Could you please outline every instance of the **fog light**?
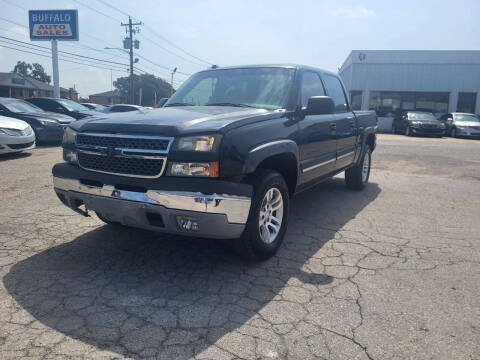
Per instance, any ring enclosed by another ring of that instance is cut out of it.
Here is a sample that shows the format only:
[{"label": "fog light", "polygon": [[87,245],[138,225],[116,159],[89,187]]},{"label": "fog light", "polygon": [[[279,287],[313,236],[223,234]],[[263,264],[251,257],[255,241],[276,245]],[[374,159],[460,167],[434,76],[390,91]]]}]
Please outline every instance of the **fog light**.
[{"label": "fog light", "polygon": [[74,151],[68,149],[64,149],[63,152],[63,157],[65,161],[73,164],[77,164],[78,162],[77,153]]},{"label": "fog light", "polygon": [[191,231],[196,231],[200,228],[199,227],[197,220],[195,217],[187,216],[176,216],[176,219],[179,227],[184,230]]}]

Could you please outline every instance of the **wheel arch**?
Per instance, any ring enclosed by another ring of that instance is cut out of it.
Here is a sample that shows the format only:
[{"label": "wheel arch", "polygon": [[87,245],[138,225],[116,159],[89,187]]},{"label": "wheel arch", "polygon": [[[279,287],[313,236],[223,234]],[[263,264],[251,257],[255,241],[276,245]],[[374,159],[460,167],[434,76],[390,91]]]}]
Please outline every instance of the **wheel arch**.
[{"label": "wheel arch", "polygon": [[298,178],[299,166],[298,146],[293,140],[280,140],[264,144],[256,147],[248,153],[244,166],[244,172],[247,176],[254,174],[257,169],[265,169],[278,171],[285,179],[291,195],[295,193]]}]

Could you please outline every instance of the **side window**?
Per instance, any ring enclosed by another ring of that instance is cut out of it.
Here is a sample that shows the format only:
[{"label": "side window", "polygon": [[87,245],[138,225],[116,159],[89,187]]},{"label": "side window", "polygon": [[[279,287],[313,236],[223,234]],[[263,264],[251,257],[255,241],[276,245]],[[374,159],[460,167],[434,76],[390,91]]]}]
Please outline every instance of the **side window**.
[{"label": "side window", "polygon": [[59,104],[58,104],[55,102],[47,100],[41,99],[39,99],[39,106],[45,110],[48,111],[53,111],[59,108]]},{"label": "side window", "polygon": [[302,107],[306,107],[308,103],[308,99],[313,96],[325,96],[325,91],[319,76],[316,72],[306,71],[302,74],[301,97],[301,101]]},{"label": "side window", "polygon": [[348,103],[342,86],[340,80],[336,77],[331,75],[325,74],[323,78],[326,90],[328,96],[330,96],[334,102],[336,112],[345,112],[348,110],[347,105]]}]

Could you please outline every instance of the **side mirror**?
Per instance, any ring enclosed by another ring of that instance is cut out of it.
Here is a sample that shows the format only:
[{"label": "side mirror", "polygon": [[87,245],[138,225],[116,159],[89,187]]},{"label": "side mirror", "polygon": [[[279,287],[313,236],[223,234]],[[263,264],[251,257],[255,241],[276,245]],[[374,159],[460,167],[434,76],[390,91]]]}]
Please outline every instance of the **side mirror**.
[{"label": "side mirror", "polygon": [[164,97],[166,98],[162,98],[158,101],[157,106],[158,107],[163,107],[163,105],[170,99],[168,98]]},{"label": "side mirror", "polygon": [[332,114],[334,113],[335,105],[331,97],[325,96],[314,96],[309,98],[306,110],[304,115],[315,115]]}]

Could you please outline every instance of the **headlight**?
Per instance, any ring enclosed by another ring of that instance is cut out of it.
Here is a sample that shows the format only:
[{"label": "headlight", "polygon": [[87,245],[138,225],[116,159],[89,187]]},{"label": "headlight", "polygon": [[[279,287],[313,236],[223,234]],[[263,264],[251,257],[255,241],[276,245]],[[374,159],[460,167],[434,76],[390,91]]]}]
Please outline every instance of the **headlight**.
[{"label": "headlight", "polygon": [[0,128],[0,134],[5,134],[9,136],[20,136],[21,134],[22,133],[18,130],[5,128]]},{"label": "headlight", "polygon": [[73,143],[74,145],[77,133],[77,132],[72,129],[69,127],[67,127],[64,132],[63,137],[62,145],[64,146],[68,144],[72,145]]},{"label": "headlight", "polygon": [[53,120],[38,119],[39,122],[44,126],[59,126],[59,123]]},{"label": "headlight", "polygon": [[186,163],[174,162],[169,164],[168,175],[173,176],[183,176],[206,177],[218,177],[218,162],[190,162]]},{"label": "headlight", "polygon": [[210,152],[214,152],[218,150],[220,141],[221,139],[221,135],[207,135],[205,136],[198,136],[186,137],[178,138],[175,142],[174,146],[174,150],[181,151],[193,151]]}]

